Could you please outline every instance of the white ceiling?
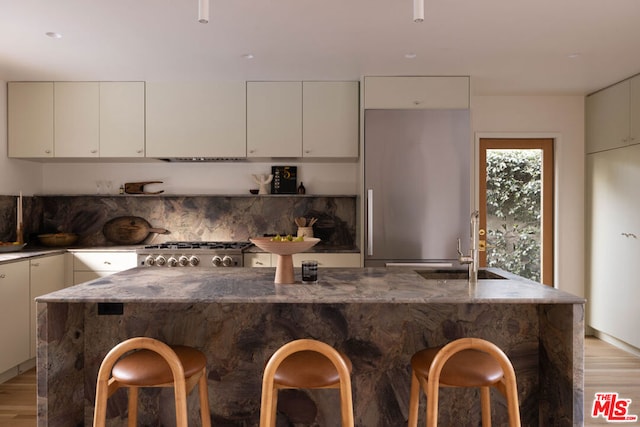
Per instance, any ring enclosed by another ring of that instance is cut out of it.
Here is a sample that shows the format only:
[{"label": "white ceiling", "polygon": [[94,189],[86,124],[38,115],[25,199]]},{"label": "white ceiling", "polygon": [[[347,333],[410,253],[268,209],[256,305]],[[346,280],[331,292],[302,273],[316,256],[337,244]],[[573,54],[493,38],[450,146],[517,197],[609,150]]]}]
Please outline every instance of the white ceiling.
[{"label": "white ceiling", "polygon": [[[640,0],[425,0],[425,22],[418,24],[412,21],[412,0],[211,0],[210,23],[197,23],[197,0],[0,0],[0,80],[137,80],[355,80],[364,75],[471,75],[473,94],[586,94],[640,72]],[[44,36],[49,31],[63,33],[63,38],[56,40]],[[405,59],[406,53],[416,53],[416,59]],[[247,53],[254,54],[254,60],[242,58]]]}]

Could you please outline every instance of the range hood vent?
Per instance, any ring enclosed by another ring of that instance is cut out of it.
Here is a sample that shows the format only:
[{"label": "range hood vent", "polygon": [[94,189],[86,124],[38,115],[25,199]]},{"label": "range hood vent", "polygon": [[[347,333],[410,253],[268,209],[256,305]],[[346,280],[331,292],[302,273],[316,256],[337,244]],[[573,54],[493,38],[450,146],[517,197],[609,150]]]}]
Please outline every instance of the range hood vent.
[{"label": "range hood vent", "polygon": [[167,162],[233,162],[246,161],[246,158],[240,157],[178,157],[174,158],[164,158],[158,159]]}]

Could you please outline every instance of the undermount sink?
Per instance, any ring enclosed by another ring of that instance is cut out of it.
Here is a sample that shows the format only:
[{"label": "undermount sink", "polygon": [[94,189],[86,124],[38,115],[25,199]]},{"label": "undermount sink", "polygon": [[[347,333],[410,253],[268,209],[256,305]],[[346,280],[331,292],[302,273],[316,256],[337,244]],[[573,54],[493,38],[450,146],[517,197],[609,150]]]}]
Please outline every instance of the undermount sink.
[{"label": "undermount sink", "polygon": [[[428,280],[468,280],[468,270],[466,269],[457,270],[453,269],[435,269],[433,270],[426,270],[416,271],[419,275]],[[478,270],[478,279],[506,279],[506,278],[496,273],[486,270]]]}]

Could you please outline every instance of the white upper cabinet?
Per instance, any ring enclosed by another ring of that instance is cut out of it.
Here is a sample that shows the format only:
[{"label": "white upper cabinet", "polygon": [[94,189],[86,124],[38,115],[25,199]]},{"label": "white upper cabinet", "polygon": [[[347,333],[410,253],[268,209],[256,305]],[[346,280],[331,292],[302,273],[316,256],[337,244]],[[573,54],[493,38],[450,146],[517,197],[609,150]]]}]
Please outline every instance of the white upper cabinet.
[{"label": "white upper cabinet", "polygon": [[8,86],[8,157],[42,158],[53,157],[54,153],[54,118],[53,103],[54,91],[52,82],[10,82]]},{"label": "white upper cabinet", "polygon": [[227,158],[246,157],[246,96],[245,81],[235,82],[199,83],[149,82],[146,86],[146,157],[162,158],[200,157]]},{"label": "white upper cabinet", "polygon": [[45,158],[140,157],[144,155],[144,82],[12,82],[8,84],[9,91],[8,106],[8,135],[9,157],[28,158]]},{"label": "white upper cabinet", "polygon": [[588,96],[586,100],[586,152],[591,153],[624,146],[630,144],[630,81],[626,80]]},{"label": "white upper cabinet", "polygon": [[359,89],[358,82],[349,81],[347,82],[303,82],[302,111],[303,123],[302,156],[306,158],[323,157],[337,158],[344,157],[358,157],[359,113]]},{"label": "white upper cabinet", "polygon": [[247,157],[302,157],[302,82],[247,82]]},{"label": "white upper cabinet", "polygon": [[364,80],[364,109],[469,109],[469,77],[463,76],[444,77],[418,76],[413,77],[389,76],[372,77],[366,76]]},{"label": "white upper cabinet", "polygon": [[100,134],[99,138],[100,144],[100,157],[144,157],[145,151],[145,89],[144,82],[100,82],[99,106],[100,120]]},{"label": "white upper cabinet", "polygon": [[54,141],[55,157],[71,158],[76,157],[99,157],[100,138],[100,90],[98,82],[54,82]]}]

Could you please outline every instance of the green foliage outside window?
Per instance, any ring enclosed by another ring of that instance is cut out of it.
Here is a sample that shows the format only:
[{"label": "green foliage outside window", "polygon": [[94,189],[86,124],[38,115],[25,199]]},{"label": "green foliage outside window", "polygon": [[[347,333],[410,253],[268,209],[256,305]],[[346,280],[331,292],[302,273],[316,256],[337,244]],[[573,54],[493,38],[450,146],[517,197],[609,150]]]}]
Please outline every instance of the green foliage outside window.
[{"label": "green foliage outside window", "polygon": [[487,266],[499,268],[536,281],[540,281],[540,261],[541,179],[541,150],[487,150]]}]

